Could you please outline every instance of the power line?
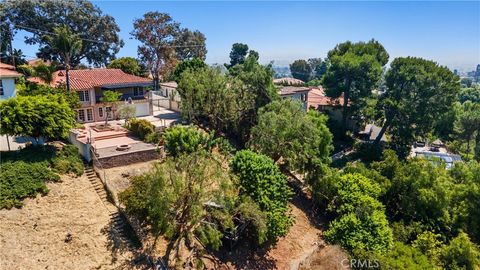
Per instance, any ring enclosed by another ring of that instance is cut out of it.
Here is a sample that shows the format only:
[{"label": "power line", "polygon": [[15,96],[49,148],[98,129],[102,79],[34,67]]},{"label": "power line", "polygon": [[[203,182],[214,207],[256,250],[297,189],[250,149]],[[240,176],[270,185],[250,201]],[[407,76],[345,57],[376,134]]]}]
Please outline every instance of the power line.
[{"label": "power line", "polygon": [[[54,33],[38,29],[39,28],[34,28],[21,25],[17,24],[13,24],[14,26],[15,27],[20,28],[26,30],[34,31],[44,33],[51,35],[56,35],[58,34]],[[159,46],[162,48],[181,48],[198,47],[202,47],[206,45],[199,44],[195,44],[193,45],[173,45]],[[109,42],[102,41],[89,39],[85,38],[78,38],[84,41],[92,42],[97,43],[108,44]]]}]

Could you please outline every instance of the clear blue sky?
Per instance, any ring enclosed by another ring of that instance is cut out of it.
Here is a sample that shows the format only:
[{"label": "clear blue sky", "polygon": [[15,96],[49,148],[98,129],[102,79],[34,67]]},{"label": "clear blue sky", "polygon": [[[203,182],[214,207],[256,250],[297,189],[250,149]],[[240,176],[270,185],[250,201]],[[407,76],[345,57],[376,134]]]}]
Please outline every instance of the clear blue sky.
[{"label": "clear blue sky", "polygon": [[[385,46],[392,58],[400,56],[417,56],[434,60],[453,69],[473,70],[480,61],[480,2],[389,2],[385,1],[369,2],[276,2],[272,1],[264,2],[253,1],[245,2],[211,2],[107,1],[94,1],[104,12],[113,16],[120,27],[125,45],[117,56],[136,56],[137,41],[132,39],[130,35],[133,19],[141,17],[146,11],[158,11],[168,13],[185,27],[199,30],[207,36],[207,63],[223,63],[228,61],[228,56],[232,43],[243,42],[260,53],[260,60],[265,63],[274,60],[277,65],[285,65],[296,59],[304,59],[312,57],[325,57],[328,51],[338,43],[347,40],[357,41],[375,38]],[[28,55],[35,55],[36,48],[22,44],[19,38],[14,42]]]}]

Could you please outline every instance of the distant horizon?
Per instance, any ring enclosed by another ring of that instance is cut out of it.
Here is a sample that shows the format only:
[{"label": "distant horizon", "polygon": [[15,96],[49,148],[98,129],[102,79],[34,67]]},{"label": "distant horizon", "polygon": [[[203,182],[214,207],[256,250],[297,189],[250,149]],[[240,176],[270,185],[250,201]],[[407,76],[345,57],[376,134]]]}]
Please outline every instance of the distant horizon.
[{"label": "distant horizon", "polygon": [[[206,43],[208,52],[206,60],[207,64],[221,64],[229,62],[229,52],[233,43],[239,42],[248,44],[249,48],[258,51],[260,55],[260,62],[266,64],[274,60],[275,66],[283,67],[298,59],[325,58],[329,50],[339,43],[349,40],[354,42],[375,39],[382,43],[390,55],[390,61],[397,57],[415,56],[435,61],[450,68],[465,72],[474,70],[480,62],[480,2],[307,2],[234,2],[166,2],[146,1],[142,3],[126,1],[92,1],[105,13],[114,17],[121,30],[119,34],[126,44],[115,56],[120,57],[128,56],[137,57],[137,47],[139,43],[130,36],[133,20],[140,17],[148,11],[156,11],[168,13],[184,27],[204,33],[207,39]],[[23,43],[24,31],[20,31],[14,38],[14,47],[22,50],[29,60],[34,57],[39,47]]]}]

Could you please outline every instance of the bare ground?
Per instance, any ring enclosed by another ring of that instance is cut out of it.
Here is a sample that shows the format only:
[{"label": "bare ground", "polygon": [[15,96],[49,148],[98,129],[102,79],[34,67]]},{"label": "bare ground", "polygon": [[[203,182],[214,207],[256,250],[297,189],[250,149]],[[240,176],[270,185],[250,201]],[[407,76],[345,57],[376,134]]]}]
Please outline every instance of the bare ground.
[{"label": "bare ground", "polygon": [[[62,176],[62,182],[46,184],[50,190],[49,195],[24,200],[24,206],[20,209],[0,210],[0,269],[119,269],[120,265],[125,264],[130,256],[129,251],[117,252],[112,252],[112,242],[107,231],[110,224],[110,213],[100,199],[85,176],[75,178],[68,176]],[[67,234],[71,234],[71,240],[66,242]]]}]

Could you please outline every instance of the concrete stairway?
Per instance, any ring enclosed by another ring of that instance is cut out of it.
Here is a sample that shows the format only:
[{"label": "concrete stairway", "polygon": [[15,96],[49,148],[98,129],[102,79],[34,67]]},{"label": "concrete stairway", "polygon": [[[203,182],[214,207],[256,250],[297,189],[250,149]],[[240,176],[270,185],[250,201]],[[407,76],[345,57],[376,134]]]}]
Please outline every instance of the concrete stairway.
[{"label": "concrete stairway", "polygon": [[85,164],[85,174],[93,187],[100,198],[102,202],[110,213],[110,230],[112,238],[124,245],[131,246],[135,246],[131,239],[126,235],[128,235],[127,230],[128,225],[122,215],[118,210],[116,206],[109,201],[107,193],[102,182],[93,169],[90,165]]}]

